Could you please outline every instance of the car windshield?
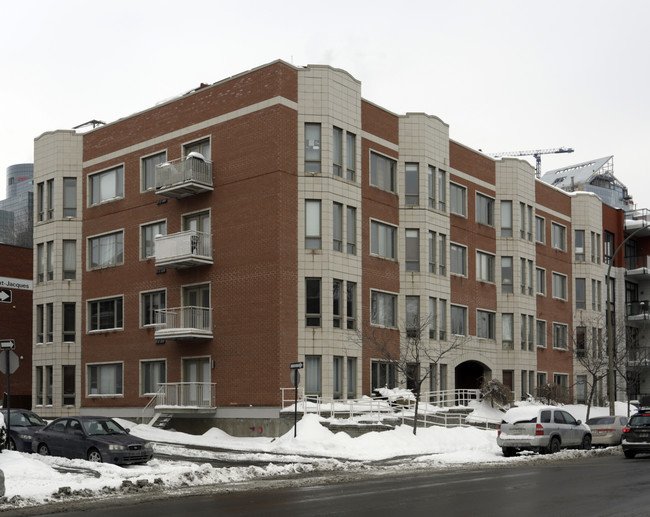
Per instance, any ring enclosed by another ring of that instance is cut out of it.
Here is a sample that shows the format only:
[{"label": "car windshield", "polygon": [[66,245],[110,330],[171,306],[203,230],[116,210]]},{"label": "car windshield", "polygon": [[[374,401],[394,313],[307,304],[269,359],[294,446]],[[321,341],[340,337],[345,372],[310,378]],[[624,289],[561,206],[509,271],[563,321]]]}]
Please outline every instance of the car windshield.
[{"label": "car windshield", "polygon": [[[24,427],[37,426],[45,426],[46,422],[37,415],[33,413],[24,413],[15,411],[17,412],[11,412],[10,424],[13,426],[20,426]],[[4,414],[6,421],[6,413],[2,413]]]},{"label": "car windshield", "polygon": [[615,417],[595,417],[587,420],[587,425],[595,425],[614,424],[615,422]]},{"label": "car windshield", "polygon": [[96,435],[119,434],[124,434],[127,432],[118,424],[112,420],[101,420],[85,420],[83,423],[85,429],[88,435]]},{"label": "car windshield", "polygon": [[650,424],[650,414],[644,414],[642,415],[634,415],[630,418],[630,422],[629,422],[631,426],[649,426]]}]

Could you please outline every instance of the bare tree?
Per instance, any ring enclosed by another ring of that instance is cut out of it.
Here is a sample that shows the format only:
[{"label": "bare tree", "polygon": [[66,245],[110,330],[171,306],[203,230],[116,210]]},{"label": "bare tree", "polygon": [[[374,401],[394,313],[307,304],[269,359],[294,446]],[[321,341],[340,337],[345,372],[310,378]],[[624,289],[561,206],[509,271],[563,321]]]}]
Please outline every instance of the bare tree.
[{"label": "bare tree", "polygon": [[424,382],[434,374],[441,360],[452,351],[462,346],[468,340],[462,336],[452,336],[451,341],[433,341],[429,339],[430,316],[423,319],[418,318],[403,325],[395,331],[369,326],[365,328],[363,334],[359,332],[356,338],[359,343],[370,347],[380,358],[395,366],[398,374],[402,376],[410,387],[415,399],[413,426],[413,434],[416,434],[419,409],[420,396]]}]

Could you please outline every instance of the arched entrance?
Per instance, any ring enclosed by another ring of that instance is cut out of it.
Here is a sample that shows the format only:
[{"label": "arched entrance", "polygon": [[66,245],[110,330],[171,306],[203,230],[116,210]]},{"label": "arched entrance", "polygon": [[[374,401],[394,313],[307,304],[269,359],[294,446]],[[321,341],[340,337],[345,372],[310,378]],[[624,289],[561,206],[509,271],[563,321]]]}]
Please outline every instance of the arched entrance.
[{"label": "arched entrance", "polygon": [[484,364],[478,361],[465,361],[457,366],[455,370],[455,389],[479,389],[484,378],[488,379],[491,378],[491,369]]}]

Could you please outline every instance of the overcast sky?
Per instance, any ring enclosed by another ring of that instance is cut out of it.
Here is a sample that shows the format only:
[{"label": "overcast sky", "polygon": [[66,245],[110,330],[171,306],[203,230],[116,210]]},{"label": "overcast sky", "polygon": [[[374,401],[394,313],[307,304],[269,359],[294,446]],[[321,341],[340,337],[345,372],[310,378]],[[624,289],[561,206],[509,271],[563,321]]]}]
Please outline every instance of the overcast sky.
[{"label": "overcast sky", "polygon": [[5,198],[5,171],[9,165],[33,161],[33,139],[46,131],[71,128],[92,119],[111,122],[205,83],[212,83],[280,58],[295,65],[324,64],[343,69],[362,82],[363,97],[395,113],[422,112],[437,116],[450,125],[450,137],[485,153],[567,147],[576,149],[573,154],[552,154],[541,157],[544,171],[614,154],[615,175],[627,186],[639,208],[650,208],[646,154],[650,135],[650,39],[647,24],[650,17],[650,1],[556,0],[533,2],[518,0],[327,1],[323,2],[250,0],[242,1],[197,0],[189,2],[136,0],[124,1],[21,0],[0,2],[0,198]]}]

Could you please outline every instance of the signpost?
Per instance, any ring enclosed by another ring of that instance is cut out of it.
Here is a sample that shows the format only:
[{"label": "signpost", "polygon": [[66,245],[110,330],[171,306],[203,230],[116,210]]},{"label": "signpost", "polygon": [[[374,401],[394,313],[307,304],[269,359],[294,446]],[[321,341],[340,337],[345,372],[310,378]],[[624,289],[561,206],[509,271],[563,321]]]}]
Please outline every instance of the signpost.
[{"label": "signpost", "polygon": [[0,340],[0,355],[4,355],[4,357],[0,357],[1,371],[7,375],[7,411],[6,434],[6,444],[9,444],[11,411],[11,407],[10,374],[16,370],[18,366],[18,358],[13,351],[15,348],[15,341],[12,339],[8,339],[4,340]]},{"label": "signpost", "polygon": [[294,386],[294,439],[297,435],[297,409],[298,391],[298,387],[300,380],[300,375],[298,370],[303,368],[304,365],[303,362],[296,362],[290,363],[291,375],[291,380]]},{"label": "signpost", "polygon": [[0,302],[9,303],[13,302],[12,301],[12,291],[9,289],[0,289]]}]

